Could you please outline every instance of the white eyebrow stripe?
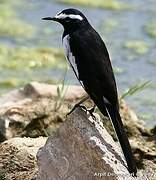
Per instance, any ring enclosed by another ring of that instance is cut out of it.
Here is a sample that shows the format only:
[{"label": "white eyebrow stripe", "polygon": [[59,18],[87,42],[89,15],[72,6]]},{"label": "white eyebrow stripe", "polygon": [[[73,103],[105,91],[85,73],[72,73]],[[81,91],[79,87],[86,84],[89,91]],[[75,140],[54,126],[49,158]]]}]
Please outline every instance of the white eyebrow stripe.
[{"label": "white eyebrow stripe", "polygon": [[64,19],[68,17],[72,19],[77,19],[82,21],[84,19],[79,15],[69,14],[69,15],[62,13],[61,14],[57,14],[55,17],[55,18],[60,19]]}]

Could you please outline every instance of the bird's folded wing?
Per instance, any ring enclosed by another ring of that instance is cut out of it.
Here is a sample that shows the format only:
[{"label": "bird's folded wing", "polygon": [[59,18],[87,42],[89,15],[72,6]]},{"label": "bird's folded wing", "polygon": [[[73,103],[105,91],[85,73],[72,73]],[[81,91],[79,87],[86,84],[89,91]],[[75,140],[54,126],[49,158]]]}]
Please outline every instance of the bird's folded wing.
[{"label": "bird's folded wing", "polygon": [[[70,40],[70,44],[71,50],[75,58],[77,65],[77,66],[79,73],[80,80],[82,80],[84,85],[84,87],[86,82],[87,86],[91,86],[92,91],[95,91],[94,94],[98,91],[101,94],[111,103],[117,103],[117,96],[116,85],[114,76],[110,60],[109,55],[104,43],[98,34],[94,31],[89,31],[85,32],[81,33],[75,33],[71,36]],[[114,99],[116,99],[116,102],[114,102]]]}]

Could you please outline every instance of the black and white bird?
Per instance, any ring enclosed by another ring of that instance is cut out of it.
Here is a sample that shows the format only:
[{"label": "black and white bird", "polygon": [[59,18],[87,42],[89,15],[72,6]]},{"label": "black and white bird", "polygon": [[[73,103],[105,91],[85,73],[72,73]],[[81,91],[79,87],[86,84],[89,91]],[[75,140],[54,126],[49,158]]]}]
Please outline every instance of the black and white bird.
[{"label": "black and white bird", "polygon": [[63,37],[62,38],[65,51],[66,57],[76,76],[80,83],[102,113],[104,115],[110,118],[112,122],[121,146],[123,152],[126,160],[129,172],[136,176],[137,171],[131,148],[125,131],[123,125],[119,112],[119,107],[117,91],[115,79],[112,68],[108,52],[104,43],[100,36],[90,24],[87,19],[79,10],[73,9],[66,9],[61,12],[57,14],[53,17],[46,17],[41,19],[46,20],[50,20],[55,21],[63,25],[64,29]]}]

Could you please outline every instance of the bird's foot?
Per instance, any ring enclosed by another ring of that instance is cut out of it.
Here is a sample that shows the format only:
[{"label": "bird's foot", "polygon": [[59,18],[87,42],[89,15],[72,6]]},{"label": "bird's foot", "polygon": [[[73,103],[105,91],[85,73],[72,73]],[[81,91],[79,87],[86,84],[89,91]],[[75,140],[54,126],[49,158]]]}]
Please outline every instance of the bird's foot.
[{"label": "bird's foot", "polygon": [[82,109],[88,113],[95,121],[96,119],[96,118],[93,113],[94,113],[96,105],[92,106],[94,107],[88,108],[86,106],[78,104],[76,104],[72,110],[66,115],[68,115],[72,112],[78,107],[82,108]]},{"label": "bird's foot", "polygon": [[95,121],[96,118],[93,113],[94,113],[96,105],[95,104],[92,108],[88,109],[83,105],[80,105],[87,100],[88,98],[89,100],[89,96],[88,95],[85,97],[80,101],[76,104],[74,106],[67,114],[66,116],[70,115],[77,107],[83,108],[82,109],[89,113],[89,114]]},{"label": "bird's foot", "polygon": [[77,107],[80,107],[85,110],[88,108],[84,107],[86,106],[80,105],[87,100],[88,98],[89,100],[89,96],[88,95],[84,97],[83,96],[83,100],[82,98],[77,104],[76,103],[69,113],[68,112],[66,116],[70,115]]},{"label": "bird's foot", "polygon": [[70,112],[68,112],[66,116],[70,115],[75,109],[79,107],[83,109],[84,111],[88,112],[91,117],[95,120],[96,118],[93,113],[94,113],[96,105],[95,107],[95,104],[92,108],[88,109],[87,110],[86,106],[78,104],[75,104],[73,108],[72,108]]},{"label": "bird's foot", "polygon": [[84,105],[76,104],[75,104],[73,108],[68,112],[66,116],[70,115],[75,109],[79,107],[86,111],[87,111],[87,109]]}]

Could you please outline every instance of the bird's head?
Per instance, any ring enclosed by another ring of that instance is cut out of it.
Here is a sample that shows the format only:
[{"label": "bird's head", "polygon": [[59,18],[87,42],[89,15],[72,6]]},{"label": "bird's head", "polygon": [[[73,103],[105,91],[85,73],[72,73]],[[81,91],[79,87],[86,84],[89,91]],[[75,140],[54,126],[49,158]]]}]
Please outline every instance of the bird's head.
[{"label": "bird's head", "polygon": [[58,13],[53,17],[46,17],[41,19],[44,20],[48,20],[55,21],[63,25],[64,29],[68,31],[68,30],[71,31],[78,29],[79,27],[88,23],[87,19],[79,10],[70,8],[71,9],[66,9]]}]

